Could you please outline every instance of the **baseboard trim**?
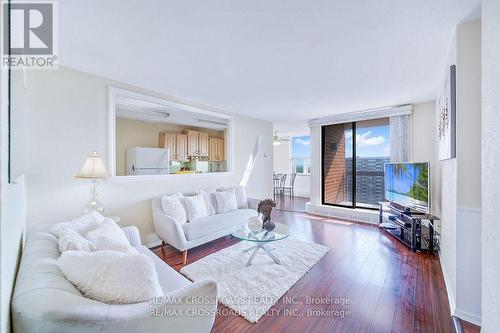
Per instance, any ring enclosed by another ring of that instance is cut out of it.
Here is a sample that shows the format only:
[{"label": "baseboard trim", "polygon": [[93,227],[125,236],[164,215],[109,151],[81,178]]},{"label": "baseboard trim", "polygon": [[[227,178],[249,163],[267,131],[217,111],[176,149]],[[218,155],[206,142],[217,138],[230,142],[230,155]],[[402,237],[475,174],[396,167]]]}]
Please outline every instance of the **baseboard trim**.
[{"label": "baseboard trim", "polygon": [[463,206],[457,206],[457,210],[460,211],[476,213],[481,214],[481,207]]},{"label": "baseboard trim", "polygon": [[298,191],[294,191],[294,196],[301,197],[310,198],[310,192],[304,192]]},{"label": "baseboard trim", "polygon": [[481,326],[481,317],[476,315],[469,312],[458,309],[455,309],[455,316],[456,316],[462,320],[463,320],[478,326]]},{"label": "baseboard trim", "polygon": [[455,302],[454,295],[452,292],[449,280],[448,274],[443,263],[442,257],[441,256],[441,252],[438,253],[441,268],[445,284],[446,291],[447,293],[450,310],[451,311],[450,316],[456,315],[455,314],[456,304]]},{"label": "baseboard trim", "polygon": [[451,290],[448,274],[443,263],[441,256],[441,252],[438,253],[439,257],[440,265],[442,271],[449,303],[451,314],[450,312],[450,316],[455,316],[461,319],[481,327],[481,317],[466,311],[460,309],[456,307],[456,304],[454,296]]},{"label": "baseboard trim", "polygon": [[311,214],[347,220],[372,224],[379,224],[379,214],[378,210],[373,210],[356,208],[356,209],[333,206],[313,204],[309,201],[306,205],[306,212]]}]

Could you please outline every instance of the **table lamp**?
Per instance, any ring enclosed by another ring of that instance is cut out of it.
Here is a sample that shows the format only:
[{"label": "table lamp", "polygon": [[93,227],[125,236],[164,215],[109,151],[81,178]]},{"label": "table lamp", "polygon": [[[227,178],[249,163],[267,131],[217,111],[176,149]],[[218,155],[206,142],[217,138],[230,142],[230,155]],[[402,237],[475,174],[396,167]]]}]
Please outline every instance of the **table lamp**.
[{"label": "table lamp", "polygon": [[92,179],[92,188],[91,190],[92,194],[91,198],[89,202],[84,209],[84,214],[94,210],[102,214],[104,211],[104,207],[97,198],[96,187],[96,179],[105,178],[109,176],[102,158],[97,156],[97,152],[93,152],[92,156],[88,156],[83,166],[79,172],[75,177],[78,178]]}]

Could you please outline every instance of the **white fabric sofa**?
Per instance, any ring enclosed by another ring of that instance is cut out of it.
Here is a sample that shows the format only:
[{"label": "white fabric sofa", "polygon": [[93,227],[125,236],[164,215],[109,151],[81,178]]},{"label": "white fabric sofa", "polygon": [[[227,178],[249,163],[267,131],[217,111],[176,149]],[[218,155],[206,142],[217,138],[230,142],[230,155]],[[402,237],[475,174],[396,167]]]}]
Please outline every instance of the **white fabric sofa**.
[{"label": "white fabric sofa", "polygon": [[132,246],[153,259],[165,298],[182,300],[173,304],[166,304],[162,301],[145,302],[132,304],[114,305],[103,303],[86,298],[67,280],[58,267],[56,261],[60,255],[57,238],[47,231],[29,233],[21,261],[11,305],[14,332],[24,333],[29,332],[45,332],[49,333],[66,332],[107,332],[111,333],[140,332],[209,332],[213,324],[217,305],[216,301],[209,301],[204,304],[198,304],[188,299],[198,299],[215,300],[217,295],[217,286],[214,280],[205,280],[192,283],[165,263],[147,248],[141,245],[139,233],[136,227],[124,227],[123,230]]},{"label": "white fabric sofa", "polygon": [[184,251],[184,263],[186,263],[187,257],[187,250],[227,235],[235,231],[240,226],[244,225],[250,218],[258,215],[257,210],[257,206],[260,200],[251,198],[247,198],[249,208],[245,208],[208,216],[199,219],[195,221],[182,224],[164,213],[161,203],[161,197],[157,197],[152,199],[152,206],[153,222],[157,235],[163,243],[167,243],[180,251]]}]

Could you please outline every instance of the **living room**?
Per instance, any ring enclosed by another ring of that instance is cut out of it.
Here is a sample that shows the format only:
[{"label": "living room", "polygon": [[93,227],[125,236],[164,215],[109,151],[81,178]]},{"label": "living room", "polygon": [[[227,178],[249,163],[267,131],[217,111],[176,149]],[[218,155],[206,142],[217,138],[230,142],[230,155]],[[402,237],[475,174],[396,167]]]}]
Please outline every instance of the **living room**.
[{"label": "living room", "polygon": [[498,204],[499,190],[499,59],[500,4],[496,0],[353,2],[195,2],[62,0],[55,1],[2,1],[2,28],[0,198],[1,332],[140,332],[156,330],[172,332],[299,332],[495,332],[499,325],[500,293]]}]

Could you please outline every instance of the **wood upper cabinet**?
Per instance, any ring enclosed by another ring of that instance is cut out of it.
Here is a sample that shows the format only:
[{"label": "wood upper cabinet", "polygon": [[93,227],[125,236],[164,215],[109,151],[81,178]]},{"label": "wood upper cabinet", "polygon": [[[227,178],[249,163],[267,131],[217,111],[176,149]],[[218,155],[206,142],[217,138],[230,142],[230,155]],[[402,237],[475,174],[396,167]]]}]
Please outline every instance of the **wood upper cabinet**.
[{"label": "wood upper cabinet", "polygon": [[187,161],[188,159],[188,138],[187,134],[176,134],[176,156],[178,161]]},{"label": "wood upper cabinet", "polygon": [[188,147],[187,152],[188,156],[209,156],[209,138],[207,133],[201,132],[193,130],[187,130],[182,133],[186,133],[187,137]]},{"label": "wood upper cabinet", "polygon": [[217,139],[215,138],[210,138],[209,141],[209,160],[212,161],[216,161],[217,151]]},{"label": "wood upper cabinet", "polygon": [[170,159],[172,160],[176,160],[178,159],[177,152],[177,147],[176,140],[177,142],[177,137],[176,133],[160,133],[159,136],[159,148],[164,148],[169,149],[170,153]]},{"label": "wood upper cabinet", "polygon": [[198,155],[201,156],[209,156],[209,138],[208,134],[201,132],[199,132],[198,139]]},{"label": "wood upper cabinet", "polygon": [[199,156],[199,146],[198,148],[199,132],[197,131],[192,130],[188,130],[184,132],[187,134],[187,144],[188,146],[187,151],[187,155],[190,156]]},{"label": "wood upper cabinet", "polygon": [[224,139],[216,138],[210,138],[209,153],[209,160],[212,161],[223,161],[225,160],[225,156],[224,149],[225,151]]},{"label": "wood upper cabinet", "polygon": [[225,159],[225,144],[224,139],[218,139],[217,142],[217,160],[220,161],[224,161]]},{"label": "wood upper cabinet", "polygon": [[181,133],[159,133],[159,148],[166,148],[170,149],[170,159],[176,161],[187,161],[189,156],[209,156],[210,149],[209,148],[209,138],[207,133],[205,133],[193,130],[185,130]]}]

